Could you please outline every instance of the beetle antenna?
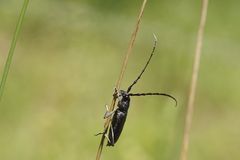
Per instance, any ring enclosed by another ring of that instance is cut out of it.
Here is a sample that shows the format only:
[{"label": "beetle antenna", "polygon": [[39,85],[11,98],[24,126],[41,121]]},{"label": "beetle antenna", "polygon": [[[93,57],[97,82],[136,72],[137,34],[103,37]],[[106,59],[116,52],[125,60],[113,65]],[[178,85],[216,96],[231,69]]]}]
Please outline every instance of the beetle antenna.
[{"label": "beetle antenna", "polygon": [[160,96],[165,96],[170,98],[175,101],[175,106],[177,106],[177,102],[176,98],[168,94],[164,93],[136,93],[134,94],[132,93],[127,94],[130,96],[151,96],[155,95]]},{"label": "beetle antenna", "polygon": [[131,90],[131,89],[137,82],[141,77],[148,65],[153,55],[156,48],[157,42],[157,38],[155,34],[153,34],[154,39],[154,43],[151,54],[148,60],[140,74],[137,78],[138,79],[134,80],[134,82],[128,87],[127,92],[128,94]]}]

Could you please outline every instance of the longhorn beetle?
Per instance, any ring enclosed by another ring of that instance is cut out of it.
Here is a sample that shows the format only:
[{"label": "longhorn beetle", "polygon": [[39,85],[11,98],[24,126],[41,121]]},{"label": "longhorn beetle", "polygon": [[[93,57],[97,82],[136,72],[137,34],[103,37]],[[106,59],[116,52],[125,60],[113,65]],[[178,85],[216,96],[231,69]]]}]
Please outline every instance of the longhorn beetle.
[{"label": "longhorn beetle", "polygon": [[[130,93],[130,92],[132,88],[138,81],[139,80],[149,64],[150,61],[153,55],[156,48],[157,43],[157,39],[155,35],[153,35],[154,37],[154,43],[152,51],[148,60],[138,77],[133,82],[128,88],[127,91],[121,90],[117,91],[116,90],[114,95],[113,95],[117,100],[117,108],[113,111],[109,111],[108,107],[106,104],[107,111],[104,116],[104,118],[107,118],[112,117],[112,121],[110,126],[110,130],[108,134],[109,135],[105,135],[108,141],[107,146],[114,146],[114,145],[117,141],[119,138],[125,123],[127,116],[130,103],[130,97],[133,96],[154,96],[152,95],[161,96],[165,96],[170,98],[174,100],[177,106],[177,100],[172,96],[168,94],[164,93]],[[106,134],[106,132],[102,133],[100,133],[96,135],[102,134]]]}]

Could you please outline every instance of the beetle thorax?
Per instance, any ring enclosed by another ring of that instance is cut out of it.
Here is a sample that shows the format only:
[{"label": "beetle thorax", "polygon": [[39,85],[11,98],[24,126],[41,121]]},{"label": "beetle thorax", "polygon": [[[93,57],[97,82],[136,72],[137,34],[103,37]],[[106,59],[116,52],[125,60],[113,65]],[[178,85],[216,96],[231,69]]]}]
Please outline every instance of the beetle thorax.
[{"label": "beetle thorax", "polygon": [[121,89],[118,93],[118,103],[117,105],[120,111],[127,112],[129,107],[130,102],[130,98],[127,92],[122,90]]}]

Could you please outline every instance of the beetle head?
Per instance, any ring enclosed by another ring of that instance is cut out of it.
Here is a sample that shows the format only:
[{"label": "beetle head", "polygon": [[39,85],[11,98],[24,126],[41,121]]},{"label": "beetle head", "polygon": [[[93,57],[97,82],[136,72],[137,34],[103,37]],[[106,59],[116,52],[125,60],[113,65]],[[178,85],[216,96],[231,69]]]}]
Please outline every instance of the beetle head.
[{"label": "beetle head", "polygon": [[129,100],[129,96],[127,92],[123,90],[120,90],[119,89],[118,94],[117,96],[119,101],[124,101]]}]

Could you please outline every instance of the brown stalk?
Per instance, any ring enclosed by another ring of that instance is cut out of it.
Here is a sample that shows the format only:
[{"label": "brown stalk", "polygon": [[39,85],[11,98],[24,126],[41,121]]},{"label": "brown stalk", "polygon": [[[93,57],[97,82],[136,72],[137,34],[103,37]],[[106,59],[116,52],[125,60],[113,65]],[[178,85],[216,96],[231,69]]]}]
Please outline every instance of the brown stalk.
[{"label": "brown stalk", "polygon": [[193,66],[192,77],[190,86],[189,95],[188,101],[184,127],[184,132],[182,146],[180,154],[180,160],[187,160],[188,151],[189,145],[189,139],[190,131],[192,123],[192,120],[194,108],[194,104],[196,92],[197,81],[198,77],[200,60],[202,47],[204,30],[207,16],[208,0],[202,0],[201,16],[200,21],[197,38],[196,46],[195,50],[195,54]]},{"label": "brown stalk", "polygon": [[[116,91],[119,90],[124,74],[126,70],[127,65],[129,57],[132,51],[132,49],[134,45],[139,28],[142,16],[143,16],[143,14],[147,0],[143,0],[143,2],[138,16],[136,25],[131,37],[126,54],[125,55],[121,70],[119,77],[116,84],[116,89],[114,93],[112,94],[116,94]],[[109,126],[111,123],[111,118],[109,118],[105,121],[104,126],[104,130],[103,134],[101,138],[100,144],[98,148],[96,159],[96,160],[100,160],[101,155],[105,139],[105,137],[104,135],[108,132],[109,128]],[[113,111],[115,106],[116,101],[116,97],[114,95],[110,106],[110,111]]]}]

